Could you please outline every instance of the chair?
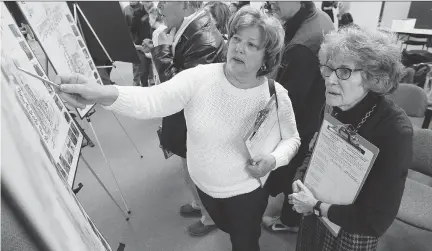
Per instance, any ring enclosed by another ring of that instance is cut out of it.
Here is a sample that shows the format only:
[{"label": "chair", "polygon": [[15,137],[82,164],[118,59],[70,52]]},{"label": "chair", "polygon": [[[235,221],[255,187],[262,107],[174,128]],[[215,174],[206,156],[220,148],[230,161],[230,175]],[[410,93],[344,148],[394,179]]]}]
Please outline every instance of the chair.
[{"label": "chair", "polygon": [[[396,218],[401,221],[407,224],[417,228],[432,232],[432,187],[421,183],[411,178],[406,178],[405,188],[400,207]],[[418,128],[417,130],[415,127],[413,138],[413,160],[410,169],[432,178],[432,130]]]},{"label": "chair", "polygon": [[423,50],[425,46],[428,48],[429,38],[430,37],[426,35],[416,34],[409,34],[408,36],[408,40],[404,41],[403,44],[406,45],[405,49],[407,49],[408,45],[421,45]]},{"label": "chair", "polygon": [[393,102],[403,109],[415,127],[420,128],[422,125],[428,105],[427,96],[423,89],[413,84],[400,84],[397,90],[393,93],[388,96]]}]

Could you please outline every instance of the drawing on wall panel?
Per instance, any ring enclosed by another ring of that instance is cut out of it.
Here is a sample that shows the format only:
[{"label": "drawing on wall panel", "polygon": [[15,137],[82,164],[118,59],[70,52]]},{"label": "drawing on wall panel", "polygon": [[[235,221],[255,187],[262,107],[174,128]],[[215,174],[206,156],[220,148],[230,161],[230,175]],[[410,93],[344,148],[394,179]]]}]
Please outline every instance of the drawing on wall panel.
[{"label": "drawing on wall panel", "polygon": [[[1,54],[1,70],[2,74],[7,81],[16,91],[17,97],[45,146],[49,156],[55,164],[56,169],[60,167],[59,173],[65,178],[70,186],[72,186],[79,157],[83,136],[79,133],[75,135],[74,148],[68,148],[69,152],[65,152],[64,147],[70,139],[69,132],[72,128],[77,128],[74,121],[64,115],[68,113],[67,109],[56,94],[51,86],[39,80],[20,71],[17,67],[24,69],[43,78],[48,79],[38,62],[36,57],[21,33],[16,34],[18,27],[4,4],[2,4],[1,23],[0,34],[2,38]],[[60,157],[64,155],[67,165],[63,165]]]},{"label": "drawing on wall panel", "polygon": [[[18,4],[29,23],[35,32],[36,38],[44,49],[54,68],[58,74],[64,74],[79,73],[91,79],[100,80],[99,73],[92,67],[94,63],[83,41],[84,40],[73,21],[72,14],[69,9],[66,2],[18,2]],[[94,105],[89,105],[84,109],[78,109],[78,113],[82,119],[94,106]]]}]

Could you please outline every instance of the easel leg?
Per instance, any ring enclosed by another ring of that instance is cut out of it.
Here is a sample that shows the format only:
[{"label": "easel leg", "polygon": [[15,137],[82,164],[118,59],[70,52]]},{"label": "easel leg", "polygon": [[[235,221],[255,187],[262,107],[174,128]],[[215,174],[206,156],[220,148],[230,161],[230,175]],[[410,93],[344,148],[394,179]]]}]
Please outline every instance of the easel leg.
[{"label": "easel leg", "polygon": [[109,191],[107,189],[103,183],[99,178],[95,172],[91,167],[82,154],[81,153],[81,158],[82,160],[86,165],[98,182],[102,187],[111,199],[117,206],[122,213],[123,214],[125,215],[127,221],[129,220],[129,216],[126,214],[125,214],[123,210],[113,197]]},{"label": "easel leg", "polygon": [[121,197],[122,201],[124,204],[129,215],[131,212],[128,207],[126,203],[121,189],[116,178],[111,166],[108,160],[107,159],[105,154],[103,150],[97,135],[91,122],[89,117],[87,116],[86,118],[95,136],[96,142],[98,145],[102,153],[104,159],[107,164],[112,175],[120,192]]},{"label": "easel leg", "polygon": [[139,151],[137,147],[134,143],[133,141],[128,134],[126,130],[121,123],[118,118],[113,111],[112,113],[125,133],[130,141],[131,143],[134,147],[136,151],[140,156],[142,159],[143,157],[143,156]]},{"label": "easel leg", "polygon": [[118,70],[116,65],[115,65],[113,61],[110,63],[112,64],[114,69],[116,69],[119,75],[122,80],[122,81],[125,85],[126,82],[123,76],[119,70]]}]

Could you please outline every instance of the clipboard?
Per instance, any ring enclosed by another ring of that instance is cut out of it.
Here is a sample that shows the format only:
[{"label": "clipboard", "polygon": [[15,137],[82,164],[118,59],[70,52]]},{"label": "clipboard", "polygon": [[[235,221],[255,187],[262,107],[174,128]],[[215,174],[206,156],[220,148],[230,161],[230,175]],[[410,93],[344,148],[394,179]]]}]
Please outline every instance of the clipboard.
[{"label": "clipboard", "polygon": [[[324,119],[315,144],[311,160],[306,173],[304,181],[305,186],[309,188],[316,198],[327,203],[341,205],[348,205],[354,203],[379,153],[379,149],[355,132],[354,128],[350,125],[345,125],[333,117],[329,114],[325,114]],[[325,217],[319,218],[335,237],[338,235],[341,227],[335,224]]]},{"label": "clipboard", "polygon": [[[244,138],[245,144],[251,158],[253,158],[261,154],[268,154],[274,151],[274,150],[282,139],[280,127],[278,105],[278,100],[274,84],[274,80],[270,79],[268,82],[269,88],[270,98],[265,107],[257,113],[257,117],[252,128],[248,131]],[[270,172],[264,176],[257,179],[261,186],[263,187],[268,178],[270,174]]]}]

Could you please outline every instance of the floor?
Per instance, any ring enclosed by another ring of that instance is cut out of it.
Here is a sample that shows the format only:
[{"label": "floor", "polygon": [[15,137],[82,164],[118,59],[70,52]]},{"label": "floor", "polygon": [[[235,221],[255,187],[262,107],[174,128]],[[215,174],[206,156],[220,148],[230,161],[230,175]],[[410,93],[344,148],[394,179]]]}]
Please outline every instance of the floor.
[{"label": "floor", "polygon": [[[131,212],[130,220],[126,221],[123,214],[106,193],[82,161],[80,161],[75,184],[83,183],[84,187],[78,194],[79,200],[91,218],[110,244],[113,250],[117,250],[120,242],[125,244],[125,251],[226,251],[230,250],[229,236],[218,230],[204,237],[189,237],[185,228],[196,220],[181,217],[178,212],[180,206],[188,202],[191,198],[183,181],[180,159],[175,157],[165,160],[159,147],[156,131],[161,121],[157,119],[142,121],[118,116],[121,126],[112,113],[97,106],[91,122],[98,136],[101,145],[107,157],[109,164],[105,162],[98,145],[93,148],[86,147],[82,151],[82,155],[89,163],[121,207],[125,208],[121,198],[121,194],[111,173],[111,168],[120,187],[127,205]],[[421,251],[432,250],[432,233],[415,229],[399,221],[396,221],[382,238],[379,247],[379,251]],[[296,235],[290,234],[271,234],[264,230],[260,242],[262,251],[272,251],[279,250],[288,251],[295,250]],[[113,81],[121,85],[131,85],[132,79],[131,64],[123,63],[118,63],[118,68],[112,72],[111,77]],[[266,214],[274,216],[281,207],[281,197],[271,198]],[[81,121],[82,126],[96,144],[97,142],[87,122]],[[125,133],[125,130],[136,145],[140,155],[135,149]],[[120,73],[126,79],[127,83],[121,83]]]}]

